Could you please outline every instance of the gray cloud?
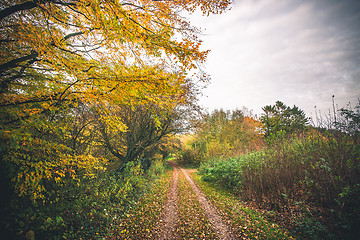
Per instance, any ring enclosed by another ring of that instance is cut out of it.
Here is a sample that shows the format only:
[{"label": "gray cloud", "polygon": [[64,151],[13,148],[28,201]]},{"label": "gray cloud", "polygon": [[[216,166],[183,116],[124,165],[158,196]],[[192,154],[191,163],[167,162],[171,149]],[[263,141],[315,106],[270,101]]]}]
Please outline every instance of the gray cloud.
[{"label": "gray cloud", "polygon": [[280,100],[289,105],[295,104],[306,111],[309,115],[315,105],[326,111],[331,105],[331,96],[335,95],[339,106],[344,106],[350,101],[355,104],[360,96],[360,27],[360,1],[354,1],[318,0],[314,1],[286,0],[242,0],[236,2],[232,10],[220,15],[211,16],[207,18],[192,17],[193,24],[206,28],[204,38],[204,48],[212,50],[207,63],[207,68],[212,77],[212,83],[205,92],[208,97],[202,99],[201,103],[207,108],[234,108],[244,106],[251,108],[260,113],[262,107]]}]

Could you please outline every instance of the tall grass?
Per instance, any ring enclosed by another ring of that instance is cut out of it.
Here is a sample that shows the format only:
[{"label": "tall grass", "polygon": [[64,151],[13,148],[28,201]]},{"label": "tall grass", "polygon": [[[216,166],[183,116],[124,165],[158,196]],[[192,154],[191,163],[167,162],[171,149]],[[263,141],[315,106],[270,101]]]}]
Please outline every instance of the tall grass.
[{"label": "tall grass", "polygon": [[331,223],[335,232],[343,230],[350,234],[359,230],[355,229],[360,222],[360,145],[356,144],[348,137],[342,134],[334,135],[328,134],[326,135],[313,131],[298,137],[273,139],[267,148],[257,152],[225,160],[214,159],[201,165],[200,170],[204,180],[215,182],[240,195],[245,200],[249,200],[273,210],[280,212],[287,212],[295,215],[314,214]]}]

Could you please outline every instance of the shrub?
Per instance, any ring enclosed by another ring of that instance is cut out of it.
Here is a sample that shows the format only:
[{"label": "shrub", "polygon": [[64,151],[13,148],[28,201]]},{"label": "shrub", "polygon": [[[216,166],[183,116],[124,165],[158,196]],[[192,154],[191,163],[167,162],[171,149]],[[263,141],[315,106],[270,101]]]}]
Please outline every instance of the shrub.
[{"label": "shrub", "polygon": [[145,176],[142,171],[141,164],[129,161],[121,175],[107,172],[98,173],[97,177],[89,178],[84,177],[80,180],[70,179],[64,182],[62,186],[51,192],[49,192],[45,202],[36,202],[27,200],[24,198],[16,198],[12,200],[8,225],[7,230],[15,236],[23,236],[30,230],[34,231],[36,239],[90,239],[108,237],[111,230],[117,223],[127,209],[133,206],[141,196],[145,186],[146,181]]},{"label": "shrub", "polygon": [[355,230],[360,216],[359,206],[360,198],[359,188],[360,180],[360,146],[354,143],[351,138],[343,134],[331,135],[322,135],[314,130],[299,137],[283,138],[277,143],[274,139],[269,147],[257,152],[221,161],[214,161],[202,164],[200,171],[204,180],[215,182],[236,193],[241,193],[242,199],[255,201],[259,204],[278,211],[299,212],[298,216],[305,216],[303,205],[312,210],[311,214],[319,214],[334,223],[339,221],[338,228],[346,228],[347,232]]},{"label": "shrub", "polygon": [[200,154],[198,150],[193,148],[184,148],[180,153],[177,159],[177,162],[182,165],[195,166],[199,166],[201,161],[203,161],[203,159]]},{"label": "shrub", "polygon": [[149,178],[155,178],[155,177],[163,174],[166,170],[165,164],[163,159],[158,158],[153,162],[152,163],[150,167],[147,172]]}]

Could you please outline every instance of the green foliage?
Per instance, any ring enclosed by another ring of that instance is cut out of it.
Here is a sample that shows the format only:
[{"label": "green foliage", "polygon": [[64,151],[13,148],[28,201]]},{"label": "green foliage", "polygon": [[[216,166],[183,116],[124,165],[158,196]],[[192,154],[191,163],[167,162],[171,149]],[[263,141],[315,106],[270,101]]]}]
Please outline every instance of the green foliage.
[{"label": "green foliage", "polygon": [[303,208],[303,211],[301,216],[295,219],[295,223],[294,232],[298,234],[297,235],[311,239],[317,240],[326,239],[337,239],[335,235],[329,232],[329,231],[325,224],[316,219],[312,213],[305,208]]},{"label": "green foliage", "polygon": [[[148,182],[154,179],[149,177],[146,178],[142,171],[140,163],[129,162],[121,175],[112,174],[108,172],[99,173],[96,178],[84,178],[80,181],[76,180],[67,181],[59,188],[49,193],[46,202],[42,203],[33,202],[23,198],[14,199],[11,203],[11,209],[8,209],[10,215],[6,217],[2,223],[15,235],[23,236],[28,230],[33,230],[39,239],[92,239],[95,237],[109,237],[112,230],[123,216],[124,212],[133,207],[139,200],[143,193],[148,187]],[[155,177],[164,172],[164,167],[162,162],[158,162],[152,169],[158,169],[152,173],[151,177]]]},{"label": "green foliage", "polygon": [[[151,163],[151,165],[147,172],[148,176],[151,178],[153,178],[157,176],[161,175],[167,171],[168,169],[165,167],[164,160],[159,158],[157,159]],[[168,166],[167,163],[166,166]]]},{"label": "green foliage", "polygon": [[240,198],[232,193],[218,186],[205,181],[195,172],[192,177],[197,184],[217,208],[225,221],[232,224],[232,229],[237,236],[242,236],[243,239],[294,239],[286,229],[281,227],[273,221],[270,221],[265,218],[263,213],[253,208],[246,206],[246,203],[242,202]]},{"label": "green foliage", "polygon": [[200,154],[198,149],[195,149],[187,147],[187,148],[181,150],[181,151],[178,157],[177,158],[177,162],[182,165],[185,166],[191,166],[198,167],[203,158]]},{"label": "green foliage", "polygon": [[268,105],[262,108],[264,112],[261,118],[261,122],[265,125],[265,136],[267,137],[272,134],[276,134],[280,131],[284,131],[287,133],[291,133],[295,132],[302,131],[309,122],[308,118],[306,118],[304,111],[300,109],[296,106],[292,107],[293,108],[286,106],[283,102],[278,101],[273,105]]},{"label": "green foliage", "polygon": [[240,166],[236,158],[231,158],[225,161],[209,161],[201,165],[200,172],[203,176],[203,181],[216,182],[227,189],[235,191],[239,185],[240,187],[242,183],[242,169],[238,167]]},{"label": "green foliage", "polygon": [[244,113],[246,109],[243,110],[225,111],[221,109],[213,111],[211,114],[206,114],[200,121],[193,136],[193,138],[183,143],[183,147],[179,161],[197,166],[202,162],[215,157],[226,157],[235,156],[244,153],[260,149],[263,145],[263,135],[261,132],[262,124],[251,115],[251,112],[248,117]]},{"label": "green foliage", "polygon": [[360,99],[354,110],[345,108],[341,108],[339,111],[340,117],[340,119],[334,123],[335,127],[348,134],[352,137],[355,143],[356,144],[360,143]]},{"label": "green foliage", "polygon": [[[340,137],[331,135],[322,135],[314,131],[306,133],[300,137],[284,138],[277,142],[275,137],[271,146],[257,152],[221,161],[210,161],[202,164],[200,171],[204,180],[215,182],[225,188],[241,195],[243,199],[254,201],[258,204],[282,212],[289,212],[298,217],[297,224],[303,231],[305,226],[311,224],[314,228],[306,230],[305,236],[312,238],[317,234],[321,237],[326,232],[323,227],[324,222],[320,221],[316,224],[311,222],[318,216],[327,217],[327,226],[332,226],[339,231],[340,226],[334,226],[337,221],[341,226],[346,225],[347,233],[356,232],[356,226],[359,222],[359,211],[360,155],[360,146],[354,143],[351,138],[344,135]],[[310,208],[310,215],[314,214],[310,221],[306,210]]]}]

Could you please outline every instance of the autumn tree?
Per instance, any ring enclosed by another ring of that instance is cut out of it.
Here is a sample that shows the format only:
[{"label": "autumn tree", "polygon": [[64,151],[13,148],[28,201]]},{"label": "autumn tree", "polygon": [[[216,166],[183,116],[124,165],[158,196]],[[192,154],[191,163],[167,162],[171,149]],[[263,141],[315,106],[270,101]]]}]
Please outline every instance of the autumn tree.
[{"label": "autumn tree", "polygon": [[[124,125],[124,130],[117,130],[105,124],[101,118],[98,119],[98,128],[101,135],[103,144],[117,160],[115,162],[118,166],[118,170],[121,170],[128,162],[135,161],[141,158],[146,161],[151,160],[147,158],[154,153],[154,150],[158,150],[164,154],[166,154],[166,143],[164,140],[169,139],[174,134],[184,131],[184,114],[189,113],[180,108],[180,104],[172,107],[168,106],[165,110],[159,106],[154,104],[145,104],[143,105],[128,106],[124,105],[113,107],[112,111],[114,115],[121,120]],[[150,162],[147,162],[146,166],[150,166]]]},{"label": "autumn tree", "polygon": [[[54,180],[58,182],[65,177],[75,176],[73,171],[82,170],[90,174],[92,168],[101,168],[101,157],[95,157],[87,150],[86,141],[92,139],[86,121],[76,116],[76,112],[69,114],[80,102],[84,106],[114,106],[118,105],[141,106],[148,104],[155,104],[165,111],[168,102],[179,100],[170,96],[185,94],[182,87],[188,71],[197,69],[205,61],[208,51],[200,51],[201,42],[197,35],[198,31],[180,14],[185,11],[192,12],[199,7],[204,14],[223,12],[231,2],[227,0],[206,1],[202,0],[170,1],[144,0],[134,1],[91,1],[76,0],[12,1],[4,0],[0,12],[0,87],[0,106],[1,140],[5,143],[2,153],[5,161],[13,163],[18,170],[14,176],[18,191],[21,195],[29,195],[36,200],[45,190],[45,181]],[[125,130],[123,121],[106,108],[99,108],[102,121],[106,128]],[[75,126],[67,123],[71,120],[83,126]]]},{"label": "autumn tree", "polygon": [[[223,11],[228,5],[230,1],[149,1],[48,1],[31,1],[23,2],[5,1],[1,14],[1,52],[2,58],[0,64],[2,107],[15,106],[36,102],[40,103],[36,111],[50,110],[66,99],[80,98],[84,101],[104,100],[117,103],[130,98],[139,98],[146,99],[150,93],[165,95],[173,91],[178,91],[178,85],[182,80],[186,70],[192,69],[205,60],[208,51],[199,51],[200,41],[196,36],[197,30],[179,15],[180,11],[193,11],[199,5],[205,14]],[[21,116],[26,116],[30,113],[23,112]]]},{"label": "autumn tree", "polygon": [[261,148],[263,144],[263,136],[261,132],[262,124],[255,117],[250,114],[249,115],[245,113],[246,111],[239,110],[227,111],[221,109],[219,110],[215,110],[211,113],[205,114],[198,124],[194,138],[188,142],[196,153],[199,159],[204,159],[219,156],[234,156]]}]

